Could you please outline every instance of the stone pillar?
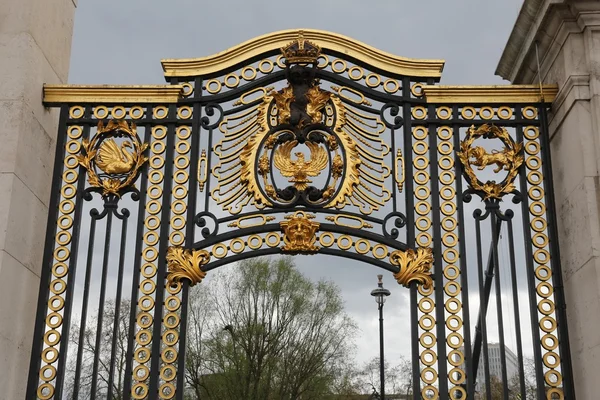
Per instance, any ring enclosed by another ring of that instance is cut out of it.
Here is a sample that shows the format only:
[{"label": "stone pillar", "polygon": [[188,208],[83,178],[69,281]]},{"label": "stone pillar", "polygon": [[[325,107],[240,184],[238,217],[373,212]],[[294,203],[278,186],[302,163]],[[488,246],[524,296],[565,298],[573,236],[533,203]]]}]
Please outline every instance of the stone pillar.
[{"label": "stone pillar", "polygon": [[[559,93],[553,105],[550,121],[551,149],[558,220],[559,237],[576,395],[580,399],[596,399],[600,390],[600,295],[600,192],[599,188],[600,146],[600,2],[584,0],[525,0],[498,66],[496,73],[515,84],[537,84],[540,74],[543,82],[559,84]],[[541,65],[539,76],[536,52],[536,41]]]},{"label": "stone pillar", "polygon": [[44,83],[66,83],[69,65],[75,0],[2,0],[0,10],[0,369],[0,399],[24,399],[28,373],[39,284],[55,148],[58,117],[58,112],[44,108],[42,104],[42,87]]}]

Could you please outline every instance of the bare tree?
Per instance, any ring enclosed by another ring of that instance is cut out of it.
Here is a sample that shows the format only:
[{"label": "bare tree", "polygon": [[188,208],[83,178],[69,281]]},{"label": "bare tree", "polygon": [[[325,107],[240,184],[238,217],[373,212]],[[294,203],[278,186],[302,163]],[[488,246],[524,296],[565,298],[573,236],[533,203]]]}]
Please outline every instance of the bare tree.
[{"label": "bare tree", "polygon": [[216,274],[210,283],[190,291],[190,329],[188,336],[186,363],[186,382],[197,398],[208,399],[282,400],[317,399],[334,392],[340,363],[348,359],[356,329],[354,322],[345,314],[339,290],[333,283],[324,281],[312,282],[296,270],[290,258],[256,259],[240,263],[233,272]]}]

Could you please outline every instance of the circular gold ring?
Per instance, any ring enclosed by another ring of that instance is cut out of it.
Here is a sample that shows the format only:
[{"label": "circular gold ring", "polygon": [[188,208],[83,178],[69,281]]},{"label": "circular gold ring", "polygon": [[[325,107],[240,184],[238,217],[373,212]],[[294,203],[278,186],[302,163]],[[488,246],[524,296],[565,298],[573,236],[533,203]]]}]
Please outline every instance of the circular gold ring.
[{"label": "circular gold ring", "polygon": [[428,215],[431,210],[431,205],[426,201],[420,201],[415,204],[415,212],[420,215]]},{"label": "circular gold ring", "polygon": [[221,82],[217,79],[212,79],[206,82],[205,88],[209,94],[215,94],[220,92],[222,88],[222,86]]},{"label": "circular gold ring", "polygon": [[450,232],[455,230],[457,226],[457,221],[454,217],[450,216],[447,216],[443,218],[441,222],[441,226],[444,231]]},{"label": "circular gold ring", "polygon": [[39,399],[43,400],[47,400],[53,398],[55,391],[55,389],[53,385],[49,383],[44,383],[39,386],[37,390],[37,395]]},{"label": "circular gold ring", "polygon": [[421,231],[426,231],[430,229],[431,225],[431,221],[428,217],[422,216],[421,216],[416,219],[415,224],[417,228]]},{"label": "circular gold ring", "polygon": [[232,73],[227,75],[224,79],[225,86],[229,88],[234,88],[238,86],[240,81],[240,77],[236,74]]},{"label": "circular gold ring", "polygon": [[[273,71],[274,68],[274,64],[271,60],[267,59],[263,59],[265,60],[261,60],[258,65],[259,71],[264,74],[267,74]],[[266,63],[267,67],[265,68],[264,66]]]},{"label": "circular gold ring", "polygon": [[75,119],[82,118],[84,115],[84,108],[81,106],[74,106],[69,109],[69,117],[73,119]]},{"label": "circular gold ring", "polygon": [[426,169],[429,165],[429,161],[426,156],[420,155],[413,159],[413,165],[414,165],[416,169],[422,170]]},{"label": "circular gold ring", "polygon": [[44,349],[42,353],[42,360],[48,364],[52,364],[56,361],[58,357],[58,350],[52,347],[47,347],[49,348]]},{"label": "circular gold ring", "polygon": [[554,313],[555,309],[555,305],[554,304],[551,300],[547,299],[542,299],[538,304],[538,311],[543,314],[547,316],[548,316]]},{"label": "circular gold ring", "polygon": [[135,400],[145,399],[148,392],[148,388],[146,384],[140,382],[133,385],[132,390],[132,395],[131,393],[132,398],[137,399]]},{"label": "circular gold ring", "polygon": [[552,276],[552,272],[550,268],[548,266],[544,265],[539,265],[535,270],[535,274],[538,279],[542,281],[546,281],[550,279]]},{"label": "circular gold ring", "polygon": [[436,363],[438,358],[436,353],[432,350],[428,349],[422,351],[420,355],[420,359],[423,364],[427,366],[432,366]]},{"label": "circular gold ring", "polygon": [[48,308],[53,311],[57,312],[62,310],[64,307],[65,301],[62,297],[58,295],[53,295],[48,301]]},{"label": "circular gold ring", "polygon": [[446,325],[449,330],[455,332],[461,329],[463,325],[463,322],[461,318],[455,315],[451,315],[446,318]]},{"label": "circular gold ring", "polygon": [[[557,353],[551,352],[547,352],[543,357],[543,362],[546,367],[551,368],[557,368],[560,364],[560,358]],[[554,358],[554,362],[551,361],[551,358]]]},{"label": "circular gold ring", "polygon": [[192,110],[190,106],[182,106],[177,109],[177,115],[179,119],[190,119],[192,116]]},{"label": "circular gold ring", "polygon": [[111,111],[111,114],[113,118],[117,119],[121,119],[125,118],[126,114],[126,111],[124,107],[122,106],[114,106]]},{"label": "circular gold ring", "polygon": [[539,136],[539,131],[537,127],[533,126],[526,126],[523,131],[524,137],[530,140],[534,140],[538,138]]},{"label": "circular gold ring", "polygon": [[176,134],[178,138],[182,140],[186,140],[190,137],[191,133],[191,129],[187,126],[181,126],[176,129]]},{"label": "circular gold ring", "polygon": [[181,300],[179,297],[175,296],[169,296],[169,297],[165,303],[165,308],[169,311],[176,311],[180,308],[181,304]]},{"label": "circular gold ring", "polygon": [[461,301],[455,298],[451,298],[446,301],[445,306],[446,310],[450,313],[454,314],[458,312],[462,309],[462,306]]},{"label": "circular gold ring", "polygon": [[420,185],[424,185],[428,183],[429,181],[429,173],[425,171],[419,170],[421,171],[416,171],[413,176],[415,182]]},{"label": "circular gold ring", "polygon": [[153,318],[151,314],[147,312],[140,312],[137,317],[137,324],[140,328],[145,329],[149,328],[152,324],[153,322]]},{"label": "circular gold ring", "polygon": [[250,249],[255,250],[256,250],[262,247],[263,243],[263,239],[258,235],[251,235],[248,239],[247,244]]},{"label": "circular gold ring", "polygon": [[383,84],[384,91],[391,94],[396,93],[400,88],[398,81],[391,79],[387,79]]},{"label": "circular gold ring", "polygon": [[61,278],[65,276],[68,272],[68,268],[66,264],[63,262],[59,262],[55,264],[54,263],[52,270],[53,275],[57,278]]},{"label": "circular gold ring", "polygon": [[[364,76],[364,70],[360,67],[356,66],[352,66],[348,71],[348,77],[352,80],[356,81],[361,80]],[[356,75],[355,72],[359,72]]]},{"label": "circular gold ring", "polygon": [[270,247],[278,247],[281,241],[281,238],[279,233],[271,232],[265,236],[265,243]]},{"label": "circular gold ring", "polygon": [[251,81],[255,79],[257,75],[257,71],[254,67],[250,66],[247,66],[242,69],[241,74],[242,78],[247,81]]},{"label": "circular gold ring", "polygon": [[428,247],[431,245],[432,241],[432,236],[427,232],[420,232],[417,236],[417,243],[422,247]]},{"label": "circular gold ring", "polygon": [[451,154],[453,150],[453,146],[451,142],[446,141],[444,142],[440,142],[437,147],[439,153],[443,155],[449,155]]},{"label": "circular gold ring", "polygon": [[445,267],[443,272],[445,277],[450,280],[454,280],[458,278],[460,274],[460,272],[457,266],[453,264],[450,264]]},{"label": "circular gold ring", "polygon": [[476,110],[475,108],[470,106],[466,106],[461,109],[461,115],[463,119],[467,120],[471,120],[475,118],[476,114]]},{"label": "circular gold ring", "polygon": [[[426,138],[428,134],[427,130],[422,126],[417,126],[413,128],[412,133],[412,134],[415,139],[422,140]],[[421,109],[422,107],[424,111],[424,109],[422,106]]]},{"label": "circular gold ring", "polygon": [[541,159],[537,156],[529,156],[526,160],[526,164],[528,168],[532,170],[536,170],[540,169],[541,165]]},{"label": "circular gold ring", "polygon": [[373,256],[378,259],[382,259],[388,256],[388,247],[382,244],[377,244],[373,247],[372,252]]},{"label": "circular gold ring", "polygon": [[[170,347],[167,347],[162,350],[161,355],[161,359],[166,363],[173,363],[176,361],[178,354],[176,350]],[[171,356],[168,355],[170,354]]]},{"label": "circular gold ring", "polygon": [[492,119],[494,117],[495,113],[492,107],[488,106],[485,106],[480,108],[479,113],[480,118],[486,120]]},{"label": "circular gold ring", "polygon": [[184,97],[186,97],[190,96],[193,92],[194,88],[189,82],[186,82],[182,84],[183,89],[182,93]]},{"label": "circular gold ring", "polygon": [[[462,346],[464,342],[463,338],[460,334],[456,332],[451,332],[453,333],[448,334],[446,339],[448,346],[449,346],[454,349],[458,349]],[[453,343],[454,338],[455,338],[457,343]]]},{"label": "circular gold ring", "polygon": [[[425,383],[430,384],[434,383],[437,379],[437,371],[434,369],[430,367],[425,367],[421,372],[421,378]],[[430,377],[427,376],[430,375]]]},{"label": "circular gold ring", "polygon": [[435,346],[436,342],[436,339],[434,335],[430,332],[426,332],[422,333],[419,339],[420,343],[424,348],[429,349],[430,349]]},{"label": "circular gold ring", "polygon": [[56,330],[52,329],[45,332],[44,337],[43,339],[45,344],[49,346],[54,346],[59,343],[61,338],[60,333]]},{"label": "circular gold ring", "polygon": [[[544,378],[546,383],[550,386],[560,386],[562,383],[562,376],[558,371],[554,370],[550,370],[545,373]],[[558,394],[559,394],[559,399],[563,399],[561,390]],[[555,398],[549,390],[549,395],[551,399]],[[559,391],[558,387],[553,390]]]},{"label": "circular gold ring", "polygon": [[430,189],[426,186],[420,186],[415,189],[415,197],[420,200],[425,200],[429,198],[430,194]]},{"label": "circular gold ring", "polygon": [[522,114],[523,118],[528,119],[534,119],[537,117],[538,113],[537,109],[535,107],[531,106],[527,106],[522,109]]},{"label": "circular gold ring", "polygon": [[373,88],[378,87],[381,83],[381,78],[378,74],[370,73],[372,74],[367,75],[365,79],[365,83],[368,87]]},{"label": "circular gold ring", "polygon": [[[437,108],[436,113],[436,114],[439,119],[446,120],[451,118],[452,116],[452,109],[449,107],[445,106],[441,106]],[[439,134],[439,129],[438,131],[438,136]]]},{"label": "circular gold ring", "polygon": [[83,131],[82,130],[81,126],[72,126],[68,128],[67,133],[69,138],[73,139],[77,139],[81,137]]},{"label": "circular gold ring", "polygon": [[418,120],[422,120],[426,118],[427,116],[427,111],[425,107],[421,106],[417,106],[412,108],[411,112],[412,118]]},{"label": "circular gold ring", "polygon": [[497,114],[500,119],[507,120],[511,119],[513,115],[513,111],[512,108],[506,106],[502,106],[498,108],[497,113]]},{"label": "circular gold ring", "polygon": [[435,327],[435,320],[428,314],[424,314],[419,320],[419,325],[423,330],[428,331],[429,331]]},{"label": "circular gold ring", "polygon": [[93,114],[96,119],[103,119],[108,117],[108,108],[105,106],[96,106],[94,109]]},{"label": "circular gold ring", "polygon": [[235,238],[229,243],[229,247],[232,252],[237,254],[243,252],[245,249],[246,245],[243,239],[239,238]]},{"label": "circular gold ring", "polygon": [[367,254],[370,250],[371,249],[369,241],[365,239],[360,239],[356,241],[354,245],[355,249],[358,254]]},{"label": "circular gold ring", "polygon": [[555,319],[551,317],[546,316],[542,318],[541,318],[539,322],[539,326],[544,332],[549,333],[553,332],[557,327],[557,323]]},{"label": "circular gold ring", "polygon": [[423,93],[422,88],[423,90],[423,84],[419,83],[414,83],[411,87],[411,93],[416,97],[422,97]]},{"label": "circular gold ring", "polygon": [[217,243],[212,247],[211,251],[212,255],[216,258],[222,258],[226,256],[228,252],[227,246],[226,246],[222,243]]},{"label": "circular gold ring", "polygon": [[430,299],[426,297],[424,297],[419,301],[418,306],[421,312],[425,313],[429,313],[433,311],[434,309],[434,305],[433,300]]},{"label": "circular gold ring", "polygon": [[50,365],[45,365],[40,369],[39,376],[42,381],[47,382],[54,380],[56,376],[56,369],[54,366]]},{"label": "circular gold ring", "polygon": [[165,126],[159,125],[152,128],[152,137],[158,140],[165,138],[167,133],[167,129]]},{"label": "circular gold ring", "polygon": [[329,247],[333,245],[335,241],[334,235],[329,232],[325,232],[320,234],[319,238],[319,242],[322,246],[327,247]]},{"label": "circular gold ring", "polygon": [[[347,69],[347,65],[345,61],[340,59],[334,59],[336,60],[332,61],[331,66],[332,71],[339,74],[345,72]],[[336,67],[339,65],[341,65],[341,67]]]}]

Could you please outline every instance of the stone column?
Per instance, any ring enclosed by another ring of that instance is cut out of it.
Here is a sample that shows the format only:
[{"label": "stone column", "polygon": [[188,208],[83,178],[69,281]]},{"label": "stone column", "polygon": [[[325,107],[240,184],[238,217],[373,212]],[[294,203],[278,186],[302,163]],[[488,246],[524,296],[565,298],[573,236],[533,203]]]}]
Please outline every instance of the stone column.
[{"label": "stone column", "polygon": [[[550,122],[551,148],[558,220],[559,237],[576,395],[580,399],[596,399],[600,390],[600,295],[600,193],[599,189],[600,145],[600,2],[584,0],[526,0],[522,8],[495,73],[514,83],[538,83],[540,74],[544,83],[555,83],[559,85],[559,93],[553,105]],[[536,52],[536,41],[541,65],[539,76]]]},{"label": "stone column", "polygon": [[0,399],[24,399],[30,358],[43,252],[57,129],[58,113],[42,106],[42,87],[44,83],[66,83],[69,65],[75,0],[2,0],[0,10],[0,369]]}]

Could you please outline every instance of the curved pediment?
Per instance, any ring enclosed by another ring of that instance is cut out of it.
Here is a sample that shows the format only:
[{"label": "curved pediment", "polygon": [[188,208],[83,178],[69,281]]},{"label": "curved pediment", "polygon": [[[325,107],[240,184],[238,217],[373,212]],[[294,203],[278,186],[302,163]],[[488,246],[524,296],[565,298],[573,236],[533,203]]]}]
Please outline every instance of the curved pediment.
[{"label": "curved pediment", "polygon": [[418,77],[440,78],[445,61],[441,60],[412,59],[398,56],[382,51],[358,41],[342,35],[320,30],[307,29],[303,30],[294,29],[292,30],[284,30],[259,36],[222,52],[205,57],[184,59],[165,59],[161,61],[166,77],[208,76],[240,65],[251,59],[272,55],[301,35],[306,39],[314,42],[324,50],[340,54],[376,69],[398,75]]}]

